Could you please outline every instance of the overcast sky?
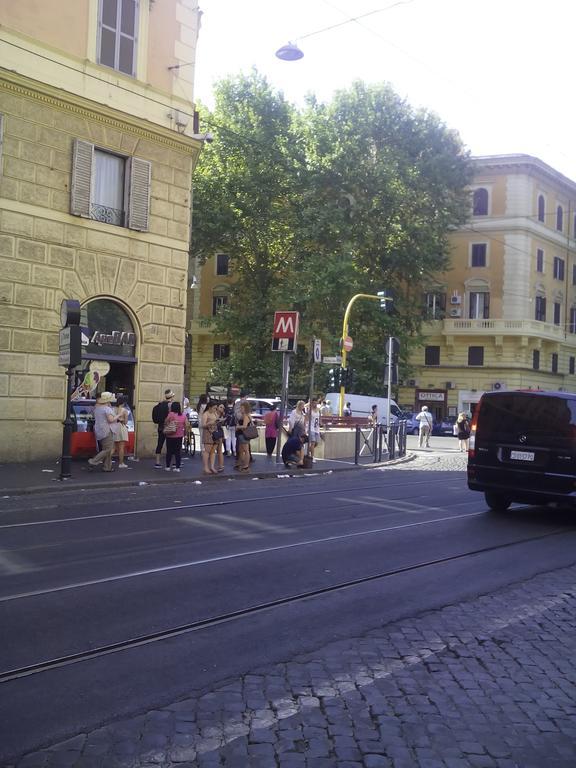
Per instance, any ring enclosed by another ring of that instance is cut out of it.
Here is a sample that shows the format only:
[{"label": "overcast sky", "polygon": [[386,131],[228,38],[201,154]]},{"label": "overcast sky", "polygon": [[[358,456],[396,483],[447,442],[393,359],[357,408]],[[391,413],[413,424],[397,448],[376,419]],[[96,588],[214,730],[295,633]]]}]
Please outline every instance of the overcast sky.
[{"label": "overcast sky", "polygon": [[[356,78],[370,83],[387,81],[415,107],[425,107],[437,113],[448,126],[457,130],[473,155],[519,153],[534,155],[576,181],[574,84],[576,20],[575,0],[485,0],[481,3],[473,0],[353,0],[349,4],[336,0],[198,0],[203,13],[196,62],[195,95],[202,103],[211,104],[212,83],[222,77],[256,68],[291,101],[300,105],[306,92],[314,92],[320,100],[328,100],[336,89],[347,87]],[[305,54],[298,62],[285,62],[275,58],[275,51],[288,41],[296,42]],[[388,9],[336,28],[309,34],[377,9]]]}]

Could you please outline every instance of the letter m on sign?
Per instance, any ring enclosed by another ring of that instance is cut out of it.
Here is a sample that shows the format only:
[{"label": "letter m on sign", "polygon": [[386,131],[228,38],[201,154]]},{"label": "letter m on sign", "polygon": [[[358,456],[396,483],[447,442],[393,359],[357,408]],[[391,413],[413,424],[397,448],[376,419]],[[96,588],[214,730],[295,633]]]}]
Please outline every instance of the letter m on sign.
[{"label": "letter m on sign", "polygon": [[274,322],[272,346],[273,351],[293,352],[296,348],[299,324],[299,313],[294,311],[280,311],[274,313]]}]

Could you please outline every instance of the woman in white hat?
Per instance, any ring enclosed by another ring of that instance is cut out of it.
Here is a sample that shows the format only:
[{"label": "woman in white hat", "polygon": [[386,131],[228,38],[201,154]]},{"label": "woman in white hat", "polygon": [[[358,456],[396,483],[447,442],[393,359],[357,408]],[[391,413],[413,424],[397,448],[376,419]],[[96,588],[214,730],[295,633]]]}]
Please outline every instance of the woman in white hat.
[{"label": "woman in white hat", "polygon": [[103,471],[108,472],[112,471],[112,455],[114,451],[114,435],[111,429],[111,424],[118,422],[118,417],[111,404],[116,402],[114,395],[109,392],[102,392],[97,398],[94,413],[94,433],[100,449],[95,457],[88,459],[88,462],[92,467],[103,463]]}]

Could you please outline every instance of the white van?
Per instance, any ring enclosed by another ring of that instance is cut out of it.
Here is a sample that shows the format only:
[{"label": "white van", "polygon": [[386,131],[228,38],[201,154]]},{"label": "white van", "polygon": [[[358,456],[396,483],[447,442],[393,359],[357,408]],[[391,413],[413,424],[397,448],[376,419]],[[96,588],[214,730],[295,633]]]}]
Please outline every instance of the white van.
[{"label": "white van", "polygon": [[[364,418],[368,419],[371,413],[373,405],[377,405],[378,423],[386,425],[388,402],[388,398],[384,398],[366,395],[346,394],[344,400],[344,408],[349,402],[352,412],[352,416],[360,418]],[[326,394],[325,398],[331,404],[332,414],[338,415],[339,411],[339,393],[332,392]],[[390,406],[391,420],[393,423],[403,415],[397,404],[394,400],[390,400]]]}]

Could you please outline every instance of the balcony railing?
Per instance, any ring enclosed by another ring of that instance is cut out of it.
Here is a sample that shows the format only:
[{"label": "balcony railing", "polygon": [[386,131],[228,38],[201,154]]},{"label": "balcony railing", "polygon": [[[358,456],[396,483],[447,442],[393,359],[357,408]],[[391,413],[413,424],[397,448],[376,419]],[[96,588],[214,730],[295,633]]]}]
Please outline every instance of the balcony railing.
[{"label": "balcony railing", "polygon": [[92,219],[105,223],[118,226],[124,226],[124,211],[98,204],[91,204],[90,213]]},{"label": "balcony railing", "polygon": [[[533,320],[485,319],[447,319],[442,321],[443,334],[448,335],[495,335],[518,336],[532,336],[561,341],[565,338],[565,331],[563,326],[559,326],[549,323]],[[568,338],[572,338],[576,344],[576,334],[568,334]],[[430,328],[439,326],[429,324]]]}]

